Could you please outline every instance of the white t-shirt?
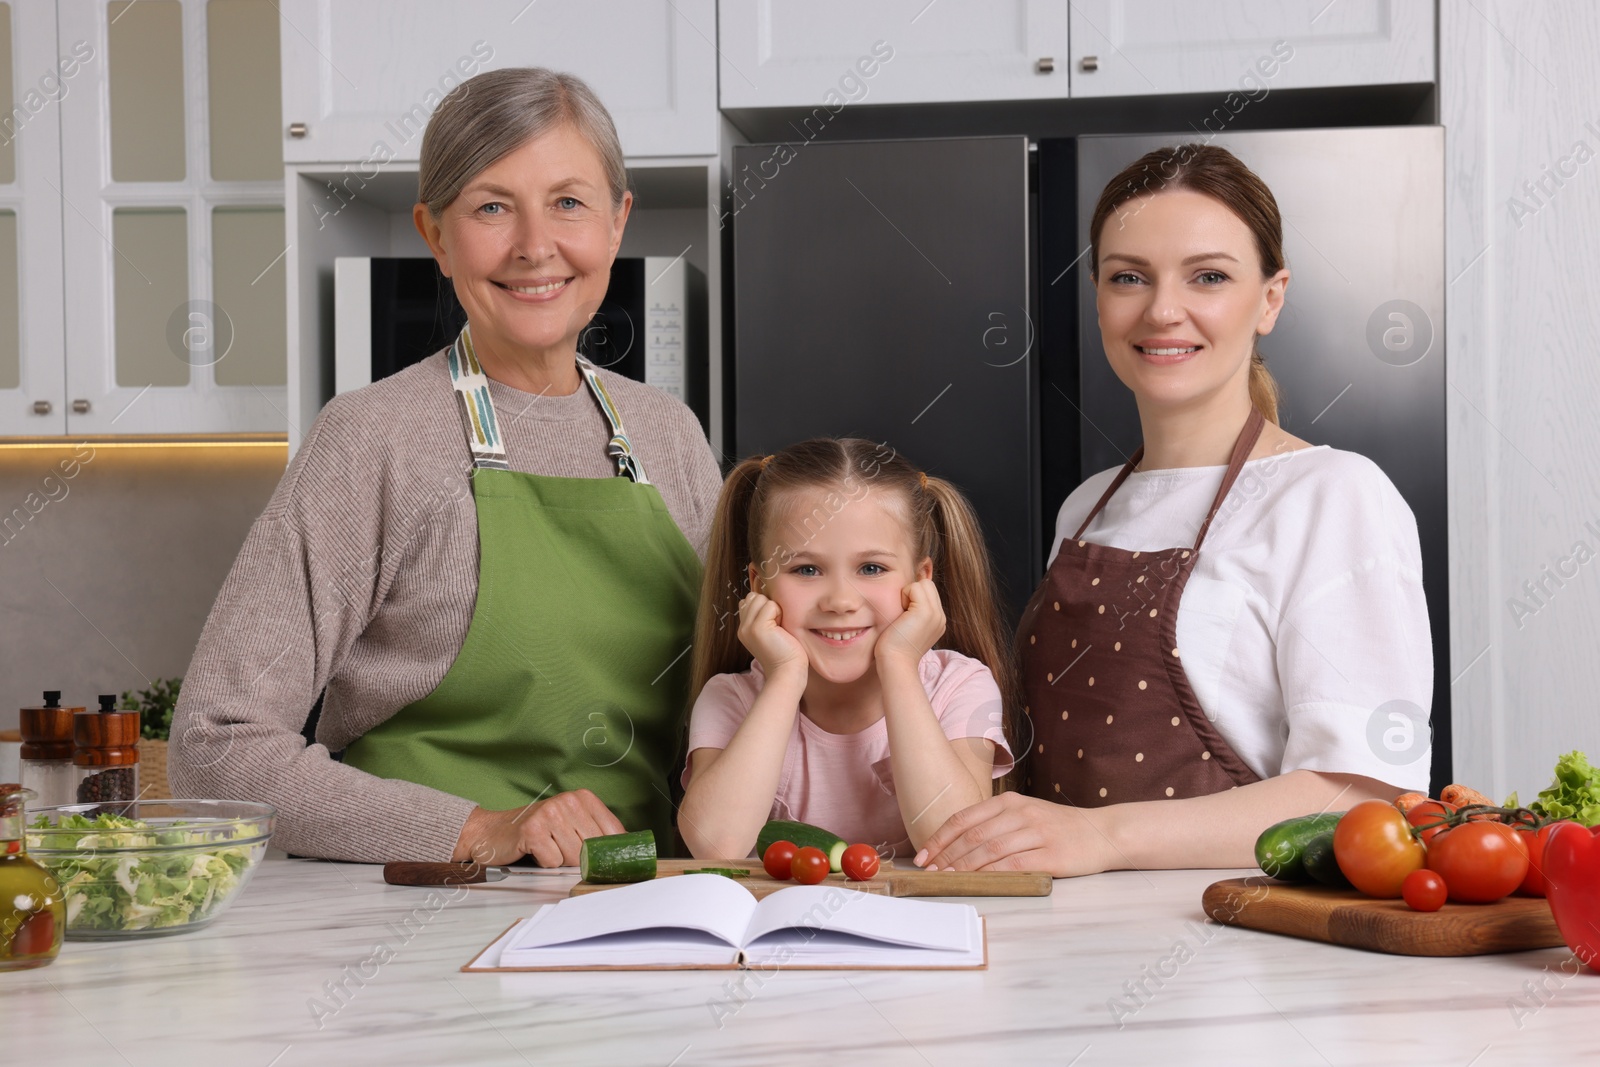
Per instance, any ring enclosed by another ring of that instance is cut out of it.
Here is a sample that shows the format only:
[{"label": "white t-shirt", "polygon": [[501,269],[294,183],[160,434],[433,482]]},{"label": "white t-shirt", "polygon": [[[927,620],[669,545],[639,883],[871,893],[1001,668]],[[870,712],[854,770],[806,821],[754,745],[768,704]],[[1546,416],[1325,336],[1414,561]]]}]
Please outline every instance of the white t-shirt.
[{"label": "white t-shirt", "polygon": [[[1357,454],[1318,446],[1248,461],[1208,532],[1178,609],[1177,634],[1183,665],[1201,707],[1240,757],[1263,779],[1298,769],[1365,775],[1404,789],[1427,791],[1431,741],[1422,723],[1432,703],[1433,659],[1416,520],[1394,485],[1373,462]],[[1192,546],[1227,468],[1216,466],[1132,473],[1081,537],[1133,552]],[[1064,538],[1072,537],[1120,467],[1092,475],[1067,498],[1059,512],[1051,562]]]}]

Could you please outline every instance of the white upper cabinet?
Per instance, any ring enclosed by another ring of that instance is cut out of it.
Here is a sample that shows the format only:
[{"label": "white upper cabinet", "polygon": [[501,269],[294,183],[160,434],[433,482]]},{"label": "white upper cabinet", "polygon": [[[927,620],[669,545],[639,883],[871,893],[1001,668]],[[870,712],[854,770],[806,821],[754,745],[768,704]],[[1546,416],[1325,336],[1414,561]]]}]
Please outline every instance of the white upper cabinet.
[{"label": "white upper cabinet", "polygon": [[63,265],[67,434],[281,432],[285,430],[285,234],[282,165],[273,131],[280,123],[276,95],[278,18],[271,0],[61,0],[56,11],[61,50],[93,54],[60,102]]},{"label": "white upper cabinet", "polygon": [[718,149],[719,121],[716,98],[716,0],[489,0],[444,4],[431,0],[282,0],[284,162],[289,163],[358,163],[378,167],[390,160],[417,162],[427,119],[448,90],[481,71],[514,66],[542,66],[580,76],[596,92],[615,120],[624,153],[630,157],[714,155]]},{"label": "white upper cabinet", "polygon": [[1071,96],[1092,97],[1235,91],[1243,101],[1273,89],[1432,82],[1435,78],[1434,0],[1309,0],[1291,3],[1273,0],[1071,0]]},{"label": "white upper cabinet", "polygon": [[66,403],[63,358],[62,217],[59,104],[64,96],[81,91],[86,80],[84,67],[99,58],[83,42],[75,49],[58,49],[54,9],[50,4],[0,2],[0,435],[54,435],[66,432]]},{"label": "white upper cabinet", "polygon": [[846,104],[889,104],[1058,98],[1068,96],[1068,0],[840,0],[725,0],[719,7],[721,104],[724,109],[767,107],[827,107],[835,111]]}]

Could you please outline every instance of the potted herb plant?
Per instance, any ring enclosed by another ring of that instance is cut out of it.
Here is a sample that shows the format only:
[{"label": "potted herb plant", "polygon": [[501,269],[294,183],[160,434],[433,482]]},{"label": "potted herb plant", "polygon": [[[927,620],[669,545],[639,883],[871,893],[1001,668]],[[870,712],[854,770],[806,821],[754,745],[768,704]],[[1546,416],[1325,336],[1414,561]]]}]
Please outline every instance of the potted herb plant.
[{"label": "potted herb plant", "polygon": [[129,690],[122,693],[121,710],[139,710],[141,727],[140,754],[140,799],[167,799],[171,796],[167,776],[167,751],[172,719],[179,694],[182,678],[156,679],[149,688],[137,691]]}]

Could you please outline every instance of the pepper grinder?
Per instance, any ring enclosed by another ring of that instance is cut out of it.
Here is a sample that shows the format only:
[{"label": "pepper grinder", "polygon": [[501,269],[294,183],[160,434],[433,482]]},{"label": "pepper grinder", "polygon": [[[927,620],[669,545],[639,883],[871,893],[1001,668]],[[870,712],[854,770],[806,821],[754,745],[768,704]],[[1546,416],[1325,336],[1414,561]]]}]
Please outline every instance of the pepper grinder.
[{"label": "pepper grinder", "polygon": [[37,806],[46,807],[75,803],[77,778],[73,763],[75,714],[86,710],[80,707],[61,707],[59,691],[45,691],[43,706],[20,708],[19,725],[23,743],[20,751],[21,785],[37,794]]},{"label": "pepper grinder", "polygon": [[132,802],[138,797],[140,715],[138,711],[120,711],[115,708],[116,698],[114,694],[99,695],[100,710],[80,712],[74,716],[74,745],[73,761],[77,774],[76,799],[78,803]]}]

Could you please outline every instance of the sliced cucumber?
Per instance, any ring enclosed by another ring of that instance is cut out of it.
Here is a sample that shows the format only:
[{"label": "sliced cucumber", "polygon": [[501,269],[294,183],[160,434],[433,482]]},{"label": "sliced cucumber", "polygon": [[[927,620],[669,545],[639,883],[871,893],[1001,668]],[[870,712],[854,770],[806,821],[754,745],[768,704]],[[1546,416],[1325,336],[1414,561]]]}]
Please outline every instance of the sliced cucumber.
[{"label": "sliced cucumber", "polygon": [[836,834],[816,826],[802,822],[786,820],[772,820],[767,822],[758,834],[757,847],[757,857],[764,856],[767,848],[775,841],[787,840],[799,847],[817,847],[828,856],[831,872],[841,872],[841,859],[848,843]]},{"label": "sliced cucumber", "polygon": [[653,831],[647,830],[589,838],[583,841],[580,852],[580,876],[582,881],[592,884],[615,884],[639,882],[655,878],[657,871],[657,854]]}]

